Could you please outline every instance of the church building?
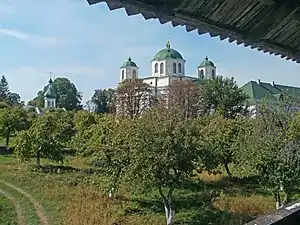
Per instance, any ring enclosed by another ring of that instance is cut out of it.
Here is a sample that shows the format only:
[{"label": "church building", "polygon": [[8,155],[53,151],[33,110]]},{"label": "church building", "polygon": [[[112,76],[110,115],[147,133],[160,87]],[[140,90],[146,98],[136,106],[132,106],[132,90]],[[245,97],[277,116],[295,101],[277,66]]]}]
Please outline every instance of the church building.
[{"label": "church building", "polygon": [[120,67],[120,83],[126,79],[131,79],[140,78],[146,83],[150,85],[152,92],[155,97],[160,96],[166,94],[166,89],[173,81],[178,80],[189,80],[196,81],[206,79],[213,79],[216,75],[216,67],[213,62],[206,57],[200,64],[197,68],[198,77],[187,76],[185,72],[186,65],[186,61],[180,53],[176,50],[172,48],[168,40],[164,49],[159,50],[154,56],[151,61],[151,65],[152,71],[151,76],[147,77],[139,77],[139,68],[135,62],[129,57],[127,61]]}]

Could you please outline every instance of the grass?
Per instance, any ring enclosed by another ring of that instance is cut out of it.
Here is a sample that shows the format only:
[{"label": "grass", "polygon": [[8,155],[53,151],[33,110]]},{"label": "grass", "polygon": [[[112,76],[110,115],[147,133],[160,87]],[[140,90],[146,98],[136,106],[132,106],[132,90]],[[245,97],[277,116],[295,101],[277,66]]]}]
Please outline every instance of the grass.
[{"label": "grass", "polygon": [[[105,184],[105,177],[100,174],[90,170],[86,159],[70,157],[64,166],[57,167],[47,161],[41,162],[48,165],[42,171],[18,162],[11,157],[0,157],[0,178],[19,186],[35,197],[41,204],[54,225],[110,225],[114,224],[131,225],[145,224],[158,225],[164,224],[164,214],[162,202],[156,190],[138,191],[132,192],[133,188],[122,184],[118,194],[114,200],[108,199],[103,191]],[[176,224],[187,225],[205,225],[209,224],[236,225],[242,224],[258,216],[273,210],[274,206],[272,198],[259,187],[253,180],[241,179],[232,180],[223,175],[211,175],[203,173],[193,180],[188,181],[179,189],[175,191],[174,202],[176,213]],[[25,201],[20,203],[26,205]]]},{"label": "grass", "polygon": [[4,197],[5,196],[0,195],[0,224],[3,225],[17,225],[17,220],[16,216],[17,216],[13,205],[11,201]]}]

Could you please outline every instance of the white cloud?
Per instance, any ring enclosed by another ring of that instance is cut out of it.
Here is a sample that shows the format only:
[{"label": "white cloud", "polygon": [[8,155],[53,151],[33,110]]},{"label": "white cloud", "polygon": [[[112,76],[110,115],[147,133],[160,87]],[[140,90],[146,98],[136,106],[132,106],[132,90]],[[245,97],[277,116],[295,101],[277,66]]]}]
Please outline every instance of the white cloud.
[{"label": "white cloud", "polygon": [[56,38],[52,37],[43,36],[32,34],[13,29],[0,28],[0,36],[8,36],[23,40],[28,41],[35,44],[47,44],[56,45],[60,43],[60,40]]}]

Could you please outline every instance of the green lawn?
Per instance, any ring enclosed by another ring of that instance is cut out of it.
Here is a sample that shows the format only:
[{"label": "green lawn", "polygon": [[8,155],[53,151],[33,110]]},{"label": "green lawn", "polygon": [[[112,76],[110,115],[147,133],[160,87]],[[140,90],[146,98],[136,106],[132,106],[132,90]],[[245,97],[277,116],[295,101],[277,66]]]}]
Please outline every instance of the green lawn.
[{"label": "green lawn", "polygon": [[17,216],[12,202],[5,197],[0,193],[0,224],[3,225],[17,225]]},{"label": "green lawn", "polygon": [[[4,172],[0,174],[0,178],[20,187],[35,197],[41,204],[54,225],[99,225],[118,224],[131,225],[144,224],[159,225],[164,224],[164,214],[162,202],[156,190],[141,191],[136,187],[129,187],[123,183],[120,187],[117,199],[112,200],[108,199],[102,190],[105,186],[105,177],[90,171],[85,159],[79,158],[69,158],[66,166],[61,166],[59,170],[52,165],[46,167],[43,171],[37,170],[32,166],[27,166],[18,162],[11,157],[0,157],[0,170]],[[211,175],[204,173],[197,178],[186,182],[184,186],[175,192],[174,206],[177,212],[176,219],[176,224],[193,225],[221,224],[228,225],[239,225],[274,209],[274,203],[271,196],[260,189],[259,185],[251,179],[230,180],[222,175]],[[28,209],[27,217],[33,212]],[[22,204],[30,209],[23,200]],[[42,163],[50,164],[46,160]],[[18,194],[11,192],[16,196]]]}]

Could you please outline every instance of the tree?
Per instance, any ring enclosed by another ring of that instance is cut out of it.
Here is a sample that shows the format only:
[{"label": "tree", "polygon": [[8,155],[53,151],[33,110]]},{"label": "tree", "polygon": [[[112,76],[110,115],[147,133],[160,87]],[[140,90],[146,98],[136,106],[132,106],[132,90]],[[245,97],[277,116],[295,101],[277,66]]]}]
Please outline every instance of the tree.
[{"label": "tree", "polygon": [[2,75],[0,82],[0,101],[6,101],[8,96],[10,92],[9,93],[9,88],[8,83],[4,75]]},{"label": "tree", "polygon": [[223,165],[225,169],[228,176],[231,177],[231,172],[229,168],[230,163],[234,162],[235,150],[234,145],[237,140],[237,136],[240,130],[243,122],[239,119],[227,119],[221,116],[215,116],[217,117],[212,117],[210,121],[207,126],[202,129],[204,140],[204,146],[212,152],[214,156],[214,160],[217,165],[219,164]]},{"label": "tree", "polygon": [[13,135],[17,132],[27,128],[28,123],[26,111],[21,108],[15,107],[5,107],[7,108],[0,109],[0,133],[1,137],[5,138],[5,142],[7,147],[9,147],[9,142],[11,135]]},{"label": "tree", "polygon": [[4,75],[2,75],[0,82],[0,102],[6,102],[8,105],[13,106],[17,106],[24,105],[24,102],[21,102],[21,98],[19,94],[10,92],[8,83]]},{"label": "tree", "polygon": [[44,157],[57,162],[63,161],[64,157],[63,151],[65,141],[67,137],[66,134],[69,128],[68,124],[64,121],[63,117],[58,117],[56,113],[50,112],[46,112],[46,113],[36,118],[29,129],[19,132],[16,138],[15,145],[15,152],[18,158],[22,160],[27,160],[32,157],[36,157],[36,165],[40,167],[40,158]]},{"label": "tree", "polygon": [[[82,97],[81,93],[79,93],[74,83],[72,83],[69,79],[65,78],[56,78],[53,82],[53,86],[57,94],[56,103],[57,107],[61,108],[65,108],[67,110],[74,110],[81,109],[82,107],[81,103]],[[31,101],[28,103],[34,106],[40,107],[44,107],[44,94],[46,91],[48,86],[43,87],[43,91],[39,91],[36,97]]]},{"label": "tree", "polygon": [[20,95],[16,93],[11,93],[11,91],[8,95],[7,100],[8,104],[10,104],[12,106],[23,106],[24,104],[23,100],[22,102],[21,99]]},{"label": "tree", "polygon": [[153,102],[153,97],[152,99],[150,87],[148,84],[144,83],[142,79],[126,79],[119,85],[116,91],[116,102],[117,112],[119,115],[126,116],[131,118],[136,117],[140,115],[150,108]]},{"label": "tree", "polygon": [[96,89],[94,93],[91,100],[95,105],[95,109],[96,113],[112,113],[114,114],[116,110],[115,101],[115,91],[116,90],[108,88],[110,89]]},{"label": "tree", "polygon": [[167,103],[169,107],[179,107],[183,112],[186,118],[195,117],[197,116],[198,112],[199,90],[198,86],[192,81],[180,80],[174,80],[170,85],[167,90]]},{"label": "tree", "polygon": [[268,104],[261,105],[259,110],[260,116],[255,119],[251,119],[252,124],[249,128],[248,132],[244,132],[239,142],[239,155],[240,164],[248,163],[256,172],[259,178],[261,185],[273,195],[276,203],[276,208],[280,208],[282,206],[281,191],[285,194],[286,198],[283,203],[287,203],[293,187],[299,181],[300,173],[300,150],[298,140],[295,135],[297,120],[293,120],[294,112],[288,102],[282,102],[278,104],[267,102]]},{"label": "tree", "polygon": [[201,154],[198,143],[199,134],[198,129],[194,120],[187,120],[178,109],[152,109],[140,118],[136,120],[136,128],[132,129],[132,133],[127,132],[127,142],[131,151],[130,156],[131,160],[127,170],[127,179],[146,188],[156,188],[161,196],[164,206],[167,225],[174,225],[175,211],[172,202],[174,192],[182,183],[185,179],[189,178],[192,173],[196,168],[197,163]]},{"label": "tree", "polygon": [[76,112],[73,120],[75,132],[75,134],[72,138],[72,146],[75,150],[77,154],[85,156],[91,155],[90,151],[89,151],[87,143],[92,134],[90,128],[92,125],[96,123],[96,122],[95,118],[93,114],[85,110],[81,110]]},{"label": "tree", "polygon": [[89,140],[88,145],[93,153],[93,160],[94,164],[101,167],[107,175],[108,179],[107,187],[109,192],[109,198],[113,197],[117,190],[119,184],[123,179],[126,173],[125,173],[130,163],[130,148],[128,144],[129,135],[133,133],[132,131],[135,125],[134,119],[119,119],[114,116],[110,115],[105,115],[98,124],[93,125],[90,130],[91,130],[91,137]]},{"label": "tree", "polygon": [[199,101],[200,111],[204,114],[209,114],[212,112],[217,112],[226,118],[234,118],[238,115],[243,115],[247,113],[246,101],[248,97],[242,91],[237,85],[234,78],[223,78],[222,76],[218,76],[214,79],[204,81],[204,83],[200,85],[200,103]]}]

